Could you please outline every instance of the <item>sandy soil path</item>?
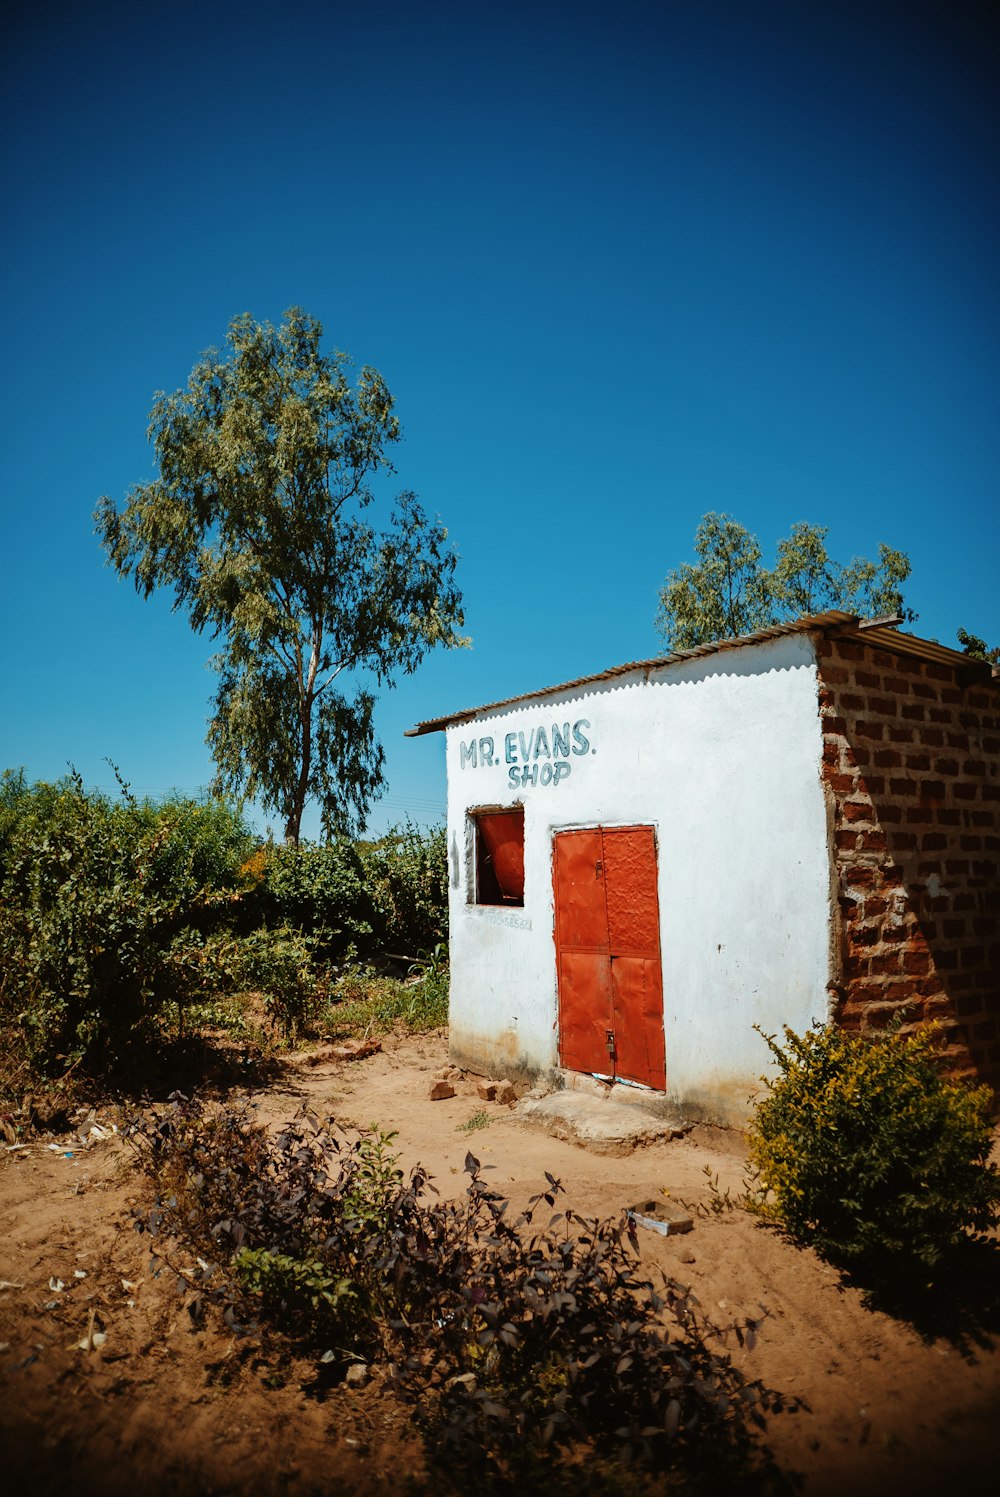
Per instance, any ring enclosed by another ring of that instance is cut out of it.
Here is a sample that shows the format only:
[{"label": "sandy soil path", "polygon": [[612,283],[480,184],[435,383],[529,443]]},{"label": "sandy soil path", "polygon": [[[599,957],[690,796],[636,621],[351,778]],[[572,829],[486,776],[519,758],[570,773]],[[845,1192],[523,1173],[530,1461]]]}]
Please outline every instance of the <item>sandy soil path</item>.
[{"label": "sandy soil path", "polygon": [[[141,1189],[119,1142],[52,1148],[44,1141],[7,1155],[0,1169],[0,1465],[8,1490],[43,1497],[58,1493],[392,1493],[423,1468],[406,1419],[377,1375],[365,1389],[316,1396],[307,1366],[282,1367],[232,1338],[216,1323],[193,1328],[168,1276],[150,1277],[147,1245],[133,1230],[131,1209]],[[715,1323],[767,1311],[754,1352],[731,1349],[740,1368],[801,1401],[801,1411],[772,1419],[768,1438],[784,1469],[799,1474],[807,1497],[941,1492],[965,1482],[973,1492],[992,1490],[1000,1465],[1000,1329],[996,1298],[967,1315],[963,1333],[929,1336],[869,1308],[811,1253],[795,1249],[739,1211],[695,1216],[694,1231],[675,1238],[642,1233],[643,1256],[690,1285]],[[596,1155],[528,1128],[509,1109],[480,1101],[471,1082],[450,1100],[428,1101],[429,1085],[446,1059],[446,1038],[440,1034],[387,1043],[382,1053],[352,1064],[298,1058],[285,1066],[280,1081],[252,1097],[264,1121],[281,1122],[305,1104],[346,1124],[395,1129],[402,1162],[426,1165],[443,1194],[460,1192],[467,1149],[495,1171],[495,1183],[518,1205],[543,1185],[546,1169],[563,1181],[567,1203],[582,1213],[608,1215],[663,1190],[696,1208],[711,1203],[706,1167],[722,1191],[740,1189],[743,1164],[739,1135],[706,1129],[617,1158]],[[89,1325],[106,1335],[103,1344],[85,1351]]]}]

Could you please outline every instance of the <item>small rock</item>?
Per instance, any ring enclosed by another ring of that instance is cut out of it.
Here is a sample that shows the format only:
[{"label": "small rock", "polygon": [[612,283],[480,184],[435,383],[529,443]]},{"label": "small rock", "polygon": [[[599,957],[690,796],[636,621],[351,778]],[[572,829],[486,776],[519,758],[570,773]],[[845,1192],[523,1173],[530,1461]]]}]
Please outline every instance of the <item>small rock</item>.
[{"label": "small rock", "polygon": [[471,1373],[466,1373],[449,1378],[444,1387],[449,1391],[456,1388],[460,1388],[471,1394],[476,1391],[477,1384],[475,1375]]},{"label": "small rock", "polygon": [[366,1363],[351,1363],[346,1372],[344,1382],[347,1387],[356,1388],[362,1387],[367,1383],[369,1376],[369,1369]]},{"label": "small rock", "polygon": [[687,1264],[691,1264],[696,1262],[696,1257],[690,1248],[685,1247],[677,1255],[680,1262]]},{"label": "small rock", "polygon": [[480,1099],[484,1101],[495,1101],[497,1094],[497,1083],[490,1081],[480,1081],[477,1086],[477,1093]]},{"label": "small rock", "polygon": [[429,1099],[432,1101],[442,1100],[456,1096],[455,1088],[450,1081],[444,1080],[436,1080],[430,1088]]},{"label": "small rock", "polygon": [[350,1039],[314,1052],[307,1059],[307,1065],[316,1066],[333,1060],[346,1061],[356,1061],[381,1051],[381,1041],[371,1038],[366,1039]]},{"label": "small rock", "polygon": [[496,1084],[495,1100],[502,1105],[513,1105],[517,1100],[517,1093],[512,1083],[508,1080],[503,1080]]}]

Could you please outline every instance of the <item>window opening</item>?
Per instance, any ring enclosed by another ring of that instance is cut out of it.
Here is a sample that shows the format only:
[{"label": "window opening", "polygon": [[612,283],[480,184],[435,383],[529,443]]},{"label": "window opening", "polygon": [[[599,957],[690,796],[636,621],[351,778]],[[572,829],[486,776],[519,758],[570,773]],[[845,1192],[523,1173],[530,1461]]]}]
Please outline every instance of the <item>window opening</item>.
[{"label": "window opening", "polygon": [[523,807],[508,811],[484,812],[473,815],[475,831],[475,886],[474,903],[482,905],[524,906],[524,818]]}]

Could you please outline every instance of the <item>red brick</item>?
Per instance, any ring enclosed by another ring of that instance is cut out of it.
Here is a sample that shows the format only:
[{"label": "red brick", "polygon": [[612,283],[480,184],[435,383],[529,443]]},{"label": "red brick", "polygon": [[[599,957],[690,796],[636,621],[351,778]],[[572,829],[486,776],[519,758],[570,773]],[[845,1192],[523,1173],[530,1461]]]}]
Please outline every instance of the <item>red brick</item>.
[{"label": "red brick", "polygon": [[920,742],[925,745],[932,747],[942,747],[944,744],[944,733],[938,728],[925,727],[920,734]]},{"label": "red brick", "polygon": [[920,783],[920,790],[921,798],[925,800],[939,800],[944,798],[945,794],[945,787],[943,781],[937,780],[927,780]]},{"label": "red brick", "polygon": [[856,783],[855,776],[848,774],[830,772],[825,777],[836,794],[849,794],[854,791]]},{"label": "red brick", "polygon": [[923,772],[929,770],[931,763],[930,755],[923,753],[914,752],[907,755],[906,764],[907,769],[911,772]]},{"label": "red brick", "polygon": [[938,701],[938,692],[934,687],[930,686],[923,682],[918,681],[913,684],[912,690],[914,695],[924,700]]},{"label": "red brick", "polygon": [[[987,765],[985,761],[979,760],[966,760],[963,766],[963,771],[966,775],[977,776],[985,776],[987,773]],[[955,770],[951,772],[957,773],[957,764]]]},{"label": "red brick", "polygon": [[860,821],[869,822],[874,818],[870,802],[864,802],[845,802],[841,809],[844,819],[851,823]]},{"label": "red brick", "polygon": [[947,724],[953,720],[953,714],[945,708],[931,706],[928,710],[928,720],[933,723],[941,725]]},{"label": "red brick", "polygon": [[917,785],[914,780],[905,778],[891,778],[889,783],[890,793],[894,796],[908,797],[916,795],[917,790]]},{"label": "red brick", "polygon": [[951,758],[938,758],[935,762],[934,766],[936,773],[945,776],[957,776],[959,772],[959,764],[957,759]]},{"label": "red brick", "polygon": [[884,685],[884,689],[897,695],[907,695],[910,691],[910,682],[901,676],[891,676],[885,678]]},{"label": "red brick", "polygon": [[927,679],[946,682],[951,682],[954,678],[952,670],[948,668],[929,662],[925,662],[925,675]]},{"label": "red brick", "polygon": [[855,727],[855,733],[857,737],[878,741],[882,739],[884,734],[883,724],[875,722],[863,721],[858,721]]},{"label": "red brick", "polygon": [[906,954],[895,951],[874,956],[870,959],[869,968],[872,975],[893,975],[900,970],[901,958]]},{"label": "red brick", "polygon": [[944,850],[948,844],[948,839],[942,834],[938,832],[924,834],[921,840],[921,850],[925,852]]},{"label": "red brick", "polygon": [[980,788],[978,785],[959,782],[952,785],[952,793],[956,799],[966,801],[976,799]]},{"label": "red brick", "polygon": [[876,768],[894,768],[902,765],[902,757],[898,750],[884,748],[876,751],[873,757],[873,762]]},{"label": "red brick", "polygon": [[861,712],[865,709],[866,701],[865,696],[857,693],[842,693],[839,698],[839,702],[843,711],[853,713]]},{"label": "red brick", "polygon": [[879,831],[860,831],[859,835],[862,849],[867,850],[885,851],[887,845],[887,841],[884,833]]},{"label": "red brick", "polygon": [[885,717],[890,717],[895,716],[897,708],[896,703],[891,699],[883,697],[872,697],[869,701],[869,711]]},{"label": "red brick", "polygon": [[881,675],[868,669],[857,670],[854,674],[855,680],[861,687],[880,689],[882,680]]},{"label": "red brick", "polygon": [[913,728],[903,725],[892,724],[889,728],[889,741],[893,743],[911,743],[913,740],[914,732]]},{"label": "red brick", "polygon": [[903,703],[901,709],[901,715],[904,720],[922,722],[925,720],[926,708],[918,703]]},{"label": "red brick", "polygon": [[821,665],[821,678],[826,682],[834,684],[844,684],[850,680],[850,673],[843,667],[823,661]]}]

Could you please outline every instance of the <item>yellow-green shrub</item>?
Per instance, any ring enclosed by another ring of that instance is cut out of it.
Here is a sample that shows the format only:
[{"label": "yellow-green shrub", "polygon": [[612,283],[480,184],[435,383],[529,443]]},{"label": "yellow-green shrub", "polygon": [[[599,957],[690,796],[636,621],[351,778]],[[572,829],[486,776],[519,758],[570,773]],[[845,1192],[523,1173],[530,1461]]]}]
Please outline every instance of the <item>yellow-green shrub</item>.
[{"label": "yellow-green shrub", "polygon": [[1000,1178],[989,1161],[989,1089],[947,1080],[935,1058],[933,1028],[907,1035],[891,1032],[867,1036],[819,1026],[800,1036],[786,1027],[784,1048],[772,1036],[764,1036],[779,1066],[778,1076],[764,1079],[769,1092],[757,1107],[748,1137],[752,1164],[759,1173],[758,1211],[782,1225],[798,1241],[811,1243],[828,1259],[843,1266],[898,1273],[933,1270],[946,1252],[971,1232],[984,1232],[998,1221]]}]

